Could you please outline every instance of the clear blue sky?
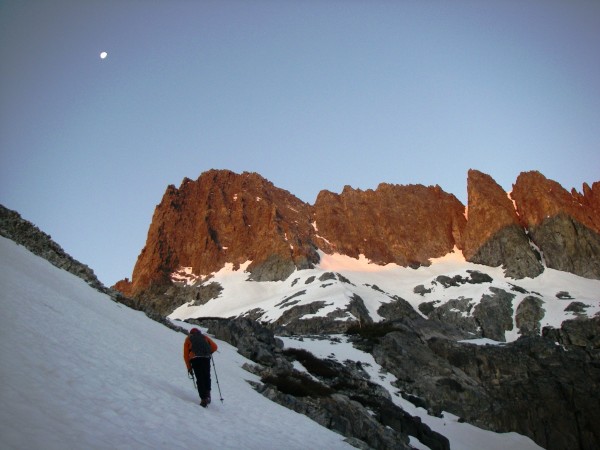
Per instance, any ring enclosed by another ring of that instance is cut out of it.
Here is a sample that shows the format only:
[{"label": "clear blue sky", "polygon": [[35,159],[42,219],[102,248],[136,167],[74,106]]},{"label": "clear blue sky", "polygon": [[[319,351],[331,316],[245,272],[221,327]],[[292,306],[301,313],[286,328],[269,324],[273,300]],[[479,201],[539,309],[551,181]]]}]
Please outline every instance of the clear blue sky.
[{"label": "clear blue sky", "polygon": [[[379,183],[439,185],[466,203],[466,178],[469,167],[488,173],[508,191],[521,171],[537,170],[569,189],[600,180],[600,1],[507,0],[489,1],[271,0],[267,1],[35,0],[0,2],[0,202],[49,233],[71,255],[90,266],[107,286],[129,276],[143,246],[154,209],[169,183],[178,186],[185,176],[194,179],[211,168],[256,172],[312,205],[321,189],[340,192],[345,184],[360,189],[376,188]],[[99,59],[100,51],[108,51],[108,59]]]}]

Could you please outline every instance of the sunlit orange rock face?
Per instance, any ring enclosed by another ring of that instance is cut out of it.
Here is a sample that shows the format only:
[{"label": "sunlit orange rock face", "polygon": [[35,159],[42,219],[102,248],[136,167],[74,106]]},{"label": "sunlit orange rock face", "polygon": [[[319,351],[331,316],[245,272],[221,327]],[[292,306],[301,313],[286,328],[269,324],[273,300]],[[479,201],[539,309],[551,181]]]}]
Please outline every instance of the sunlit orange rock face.
[{"label": "sunlit orange rock face", "polygon": [[203,174],[195,181],[185,179],[179,188],[170,185],[155,210],[145,246],[137,260],[131,281],[126,279],[113,286],[127,295],[133,295],[153,285],[169,284],[172,273],[182,267],[191,267],[195,276],[207,275],[230,263],[235,267],[247,261],[253,261],[248,270],[254,280],[284,280],[293,270],[311,267],[319,261],[317,249],[330,253],[337,252],[357,257],[361,254],[379,264],[394,262],[403,266],[429,264],[429,258],[442,256],[461,244],[461,234],[465,226],[464,207],[455,197],[442,191],[439,187],[380,185],[377,190],[362,191],[346,188],[340,196],[323,190],[314,207],[303,202],[288,192],[278,188],[258,174],[250,173],[236,174],[229,171],[213,170]]},{"label": "sunlit orange rock face", "polygon": [[558,183],[547,178],[537,171],[520,173],[513,187],[511,197],[515,200],[521,223],[528,229],[539,225],[549,218],[562,214],[569,216],[596,233],[600,233],[600,182],[594,182],[591,188],[584,183],[582,195],[574,190],[569,192]]},{"label": "sunlit orange rock face", "polygon": [[468,222],[466,228],[463,253],[468,260],[481,246],[500,230],[514,225],[519,226],[519,220],[512,202],[506,192],[487,174],[471,169],[468,173],[467,183],[468,203]]},{"label": "sunlit orange rock face", "polygon": [[185,179],[179,188],[169,186],[155,210],[148,234],[146,245],[139,256],[133,272],[130,292],[137,292],[153,284],[164,284],[169,282],[170,274],[180,267],[190,267],[196,275],[206,275],[219,270],[227,263],[232,263],[235,268],[247,261],[253,262],[249,270],[255,269],[257,279],[261,278],[261,271],[257,268],[270,268],[272,278],[285,278],[296,267],[305,268],[319,260],[311,241],[310,206],[284,190],[277,188],[256,173],[244,173],[240,175],[225,170],[212,170],[203,174],[195,181]]},{"label": "sunlit orange rock face", "polygon": [[322,190],[313,207],[255,173],[238,174],[225,170],[212,170],[202,174],[197,180],[184,179],[179,187],[169,186],[155,210],[145,245],[134,267],[132,279],[119,281],[114,287],[130,297],[153,286],[170,285],[172,273],[185,266],[195,277],[207,276],[229,263],[235,268],[248,261],[252,262],[248,268],[250,278],[259,281],[286,279],[294,270],[312,267],[319,261],[318,250],[356,257],[363,255],[376,264],[395,263],[402,266],[428,265],[431,258],[443,256],[457,247],[462,250],[468,261],[504,268],[507,275],[516,278],[537,276],[546,266],[592,278],[600,278],[600,183],[583,186],[583,193],[566,191],[557,183],[536,172],[523,173],[518,177],[510,197],[490,176],[472,169],[468,175],[468,221],[465,215],[465,207],[455,196],[445,192],[438,186],[380,184],[377,189],[364,191],[346,186],[340,195]]},{"label": "sunlit orange rock face", "polygon": [[338,195],[324,190],[318,195],[314,209],[314,218],[318,232],[318,246],[328,252],[336,252],[356,258],[362,255],[379,264],[394,263],[404,266],[416,266],[429,264],[429,259],[442,256],[453,250],[454,246],[460,246],[462,233],[465,227],[464,205],[452,195],[444,192],[439,186],[427,187],[420,185],[405,186],[386,184],[380,184],[376,190],[361,191],[347,187]]}]

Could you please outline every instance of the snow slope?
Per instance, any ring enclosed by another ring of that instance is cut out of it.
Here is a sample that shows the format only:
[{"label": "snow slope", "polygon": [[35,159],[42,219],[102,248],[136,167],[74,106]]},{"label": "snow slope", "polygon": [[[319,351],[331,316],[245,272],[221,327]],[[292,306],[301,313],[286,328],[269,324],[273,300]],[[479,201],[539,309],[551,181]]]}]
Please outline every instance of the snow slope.
[{"label": "snow slope", "polygon": [[[485,295],[493,295],[491,288],[501,289],[515,296],[511,302],[516,315],[517,306],[528,296],[536,296],[542,300],[545,313],[540,327],[549,326],[560,328],[562,321],[576,317],[576,313],[564,310],[574,301],[585,304],[585,315],[592,317],[600,312],[600,280],[587,279],[568,273],[546,268],[539,277],[516,280],[505,277],[503,269],[466,262],[460,250],[456,249],[444,257],[431,260],[431,266],[414,269],[390,264],[383,266],[372,264],[365,258],[356,259],[346,256],[321,254],[320,264],[314,269],[297,271],[284,281],[272,282],[258,282],[248,281],[249,274],[244,271],[249,262],[236,271],[232,270],[230,265],[213,275],[209,282],[219,283],[224,289],[218,297],[202,305],[186,304],[176,309],[169,317],[182,320],[199,317],[229,317],[242,315],[249,311],[258,309],[262,311],[261,321],[276,321],[289,307],[305,305],[318,301],[324,301],[326,305],[313,315],[324,316],[338,309],[345,309],[355,294],[362,298],[371,317],[377,320],[381,319],[377,311],[382,304],[390,302],[395,295],[409,302],[418,311],[419,304],[434,301],[438,307],[451,300],[463,297],[471,300],[472,312]],[[473,270],[490,276],[493,281],[476,284],[464,283],[458,286],[444,286],[435,280],[439,276],[468,278]],[[518,339],[519,332],[513,315],[513,330],[505,333],[507,343]],[[328,272],[340,274],[346,281],[339,278],[318,280]],[[415,288],[421,284],[428,292],[421,294],[415,293]],[[557,298],[558,292],[568,292],[570,299]],[[347,316],[338,320],[356,320],[349,312]]]},{"label": "snow slope", "polygon": [[305,417],[271,402],[255,392],[245,380],[256,380],[255,376],[240,368],[246,360],[225,342],[217,341],[220,350],[214,357],[224,401],[219,403],[217,385],[213,385],[213,404],[206,410],[199,406],[196,390],[188,378],[182,357],[183,335],[167,328],[93,290],[80,279],[55,267],[5,238],[0,238],[0,449],[135,449],[140,448],[163,449],[264,449],[351,448],[341,436],[322,427]]}]

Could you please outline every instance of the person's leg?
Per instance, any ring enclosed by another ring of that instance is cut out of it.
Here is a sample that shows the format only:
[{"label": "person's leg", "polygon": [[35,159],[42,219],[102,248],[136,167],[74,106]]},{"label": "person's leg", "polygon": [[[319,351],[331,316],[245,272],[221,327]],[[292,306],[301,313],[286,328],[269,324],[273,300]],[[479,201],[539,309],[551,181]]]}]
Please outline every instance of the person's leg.
[{"label": "person's leg", "polygon": [[211,377],[210,358],[198,358],[201,360],[202,382],[202,388],[201,399],[203,399],[210,403],[211,385]]},{"label": "person's leg", "polygon": [[205,391],[204,384],[205,382],[203,376],[203,368],[201,362],[202,358],[194,358],[190,360],[196,381],[196,384],[200,399],[202,400],[204,389]]}]

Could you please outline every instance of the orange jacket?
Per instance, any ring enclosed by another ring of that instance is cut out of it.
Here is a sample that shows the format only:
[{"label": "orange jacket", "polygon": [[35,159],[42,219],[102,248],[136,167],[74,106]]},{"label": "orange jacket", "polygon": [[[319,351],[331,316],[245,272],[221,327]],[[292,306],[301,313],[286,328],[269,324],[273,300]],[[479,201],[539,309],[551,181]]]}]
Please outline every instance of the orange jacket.
[{"label": "orange jacket", "polygon": [[[195,357],[195,355],[192,350],[190,337],[188,335],[184,341],[183,354],[184,359],[188,372],[191,368],[191,364],[190,360]],[[203,336],[209,344],[211,348],[211,353],[214,353],[218,348],[217,344],[211,339],[207,335],[203,334]]]}]

